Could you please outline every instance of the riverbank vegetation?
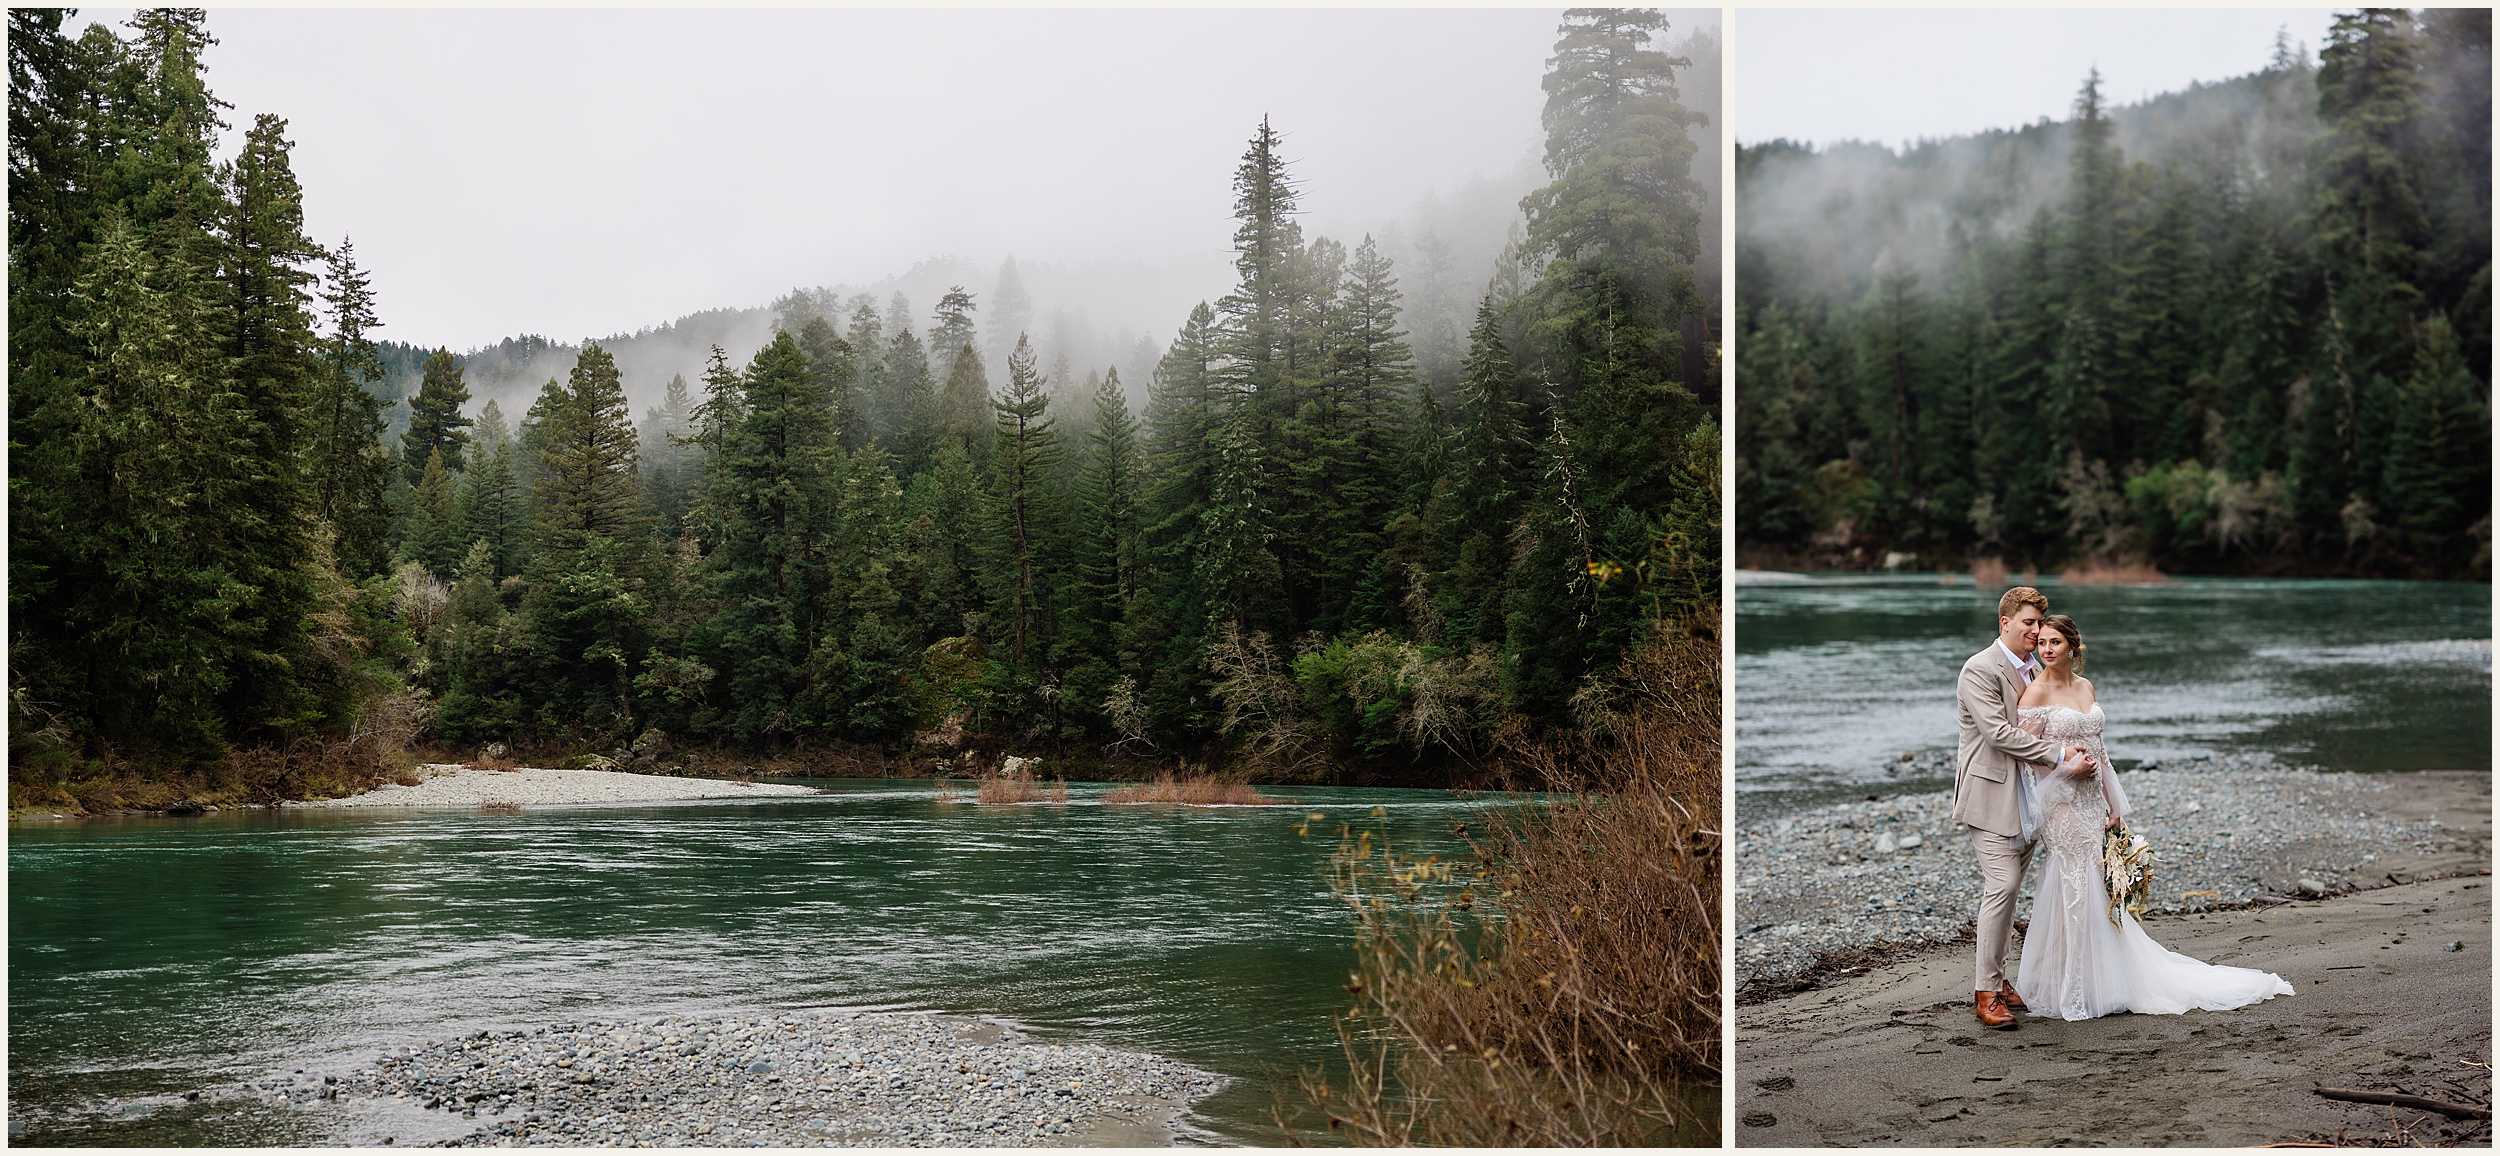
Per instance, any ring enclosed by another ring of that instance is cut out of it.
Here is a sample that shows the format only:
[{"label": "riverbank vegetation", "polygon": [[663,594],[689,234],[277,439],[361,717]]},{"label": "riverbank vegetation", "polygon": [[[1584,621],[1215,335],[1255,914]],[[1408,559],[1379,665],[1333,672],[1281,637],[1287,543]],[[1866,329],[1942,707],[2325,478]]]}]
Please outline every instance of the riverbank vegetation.
[{"label": "riverbank vegetation", "polygon": [[[232,161],[215,161],[224,121],[201,68],[205,15],[155,9],[66,38],[59,10],[11,11],[11,803],[61,783],[130,775],[154,781],[340,749],[332,778],[275,776],[273,790],[338,791],[390,770],[368,736],[393,717],[445,755],[492,746],[557,766],[594,754],[628,770],[731,763],[929,773],[1014,752],[1123,767],[1192,762],[1244,779],[1448,783],[1484,773],[1494,750],[1586,731],[1645,622],[1716,597],[1715,293],[1695,284],[1702,213],[1688,134],[1652,13],[1572,17],[1548,87],[1549,172],[1478,307],[1464,362],[1446,383],[1421,379],[1404,336],[1398,274],[1372,241],[1307,236],[1277,128],[1258,124],[1234,176],[1237,286],[1187,313],[1134,408],[1117,368],[1045,372],[1025,339],[997,366],[979,352],[980,302],[958,288],[914,331],[911,308],[791,293],[770,342],[741,365],[721,351],[637,423],[615,359],[593,342],[519,414],[470,405],[460,356],[379,345],[371,279],[347,241],[309,237],[283,118],[256,116]],[[379,413],[414,374],[404,429]]]},{"label": "riverbank vegetation", "polygon": [[1281,1113],[1286,1126],[1312,1128],[1317,1114],[1336,1137],[1383,1145],[1663,1146],[1716,1143],[1720,1031],[1720,627],[1715,612],[1657,623],[1626,665],[1626,696],[1606,735],[1591,742],[1539,744],[1515,754],[1524,771],[1560,793],[1544,803],[1491,805],[1469,819],[1475,863],[1402,859],[1367,833],[1349,833],[1333,861],[1331,881],[1359,928],[1359,963],[1348,984],[1355,1005],[1339,1024],[1349,1070],[1337,1079],[1305,1077],[1306,1110]]},{"label": "riverbank vegetation", "polygon": [[1105,794],[1103,802],[1110,805],[1165,804],[1204,806],[1275,806],[1296,804],[1296,799],[1263,794],[1247,782],[1216,779],[1205,775],[1176,776],[1168,771],[1159,773],[1150,783],[1120,785]]},{"label": "riverbank vegetation", "polygon": [[1968,569],[1976,559],[2050,571],[2090,563],[2151,565],[2169,571],[2488,579],[2490,571],[2490,12],[2482,9],[2367,9],[2339,16],[2317,60],[2285,41],[2263,72],[2111,109],[2094,74],[2082,84],[2071,119],[1890,149],[1856,142],[1740,145],[1737,182],[1740,354],[1735,466],[1740,562],[1749,566]]},{"label": "riverbank vegetation", "polygon": [[[1279,1108],[1280,1124],[1366,1144],[1582,1146],[1717,1143],[1719,963],[1721,633],[1714,550],[1704,571],[1698,544],[1719,534],[1714,500],[1624,571],[1594,561],[1586,569],[1597,588],[1630,578],[1675,596],[1648,598],[1625,623],[1624,661],[1572,688],[1568,727],[1505,730],[1487,738],[1487,757],[1505,785],[1551,792],[1530,802],[1490,802],[1459,828],[1475,849],[1474,863],[1403,859],[1366,832],[1345,831],[1330,881],[1356,921],[1359,960],[1347,986],[1355,1005],[1340,1022],[1347,1071],[1306,1077],[1304,1104]],[[1655,16],[1614,10],[1575,10],[1567,16],[1547,84],[1551,152],[1566,189],[1585,176],[1570,157],[1635,154],[1678,118],[1672,59],[1646,46]],[[1601,289],[1624,250],[1549,267],[1539,297],[1585,319],[1624,304]],[[1643,211],[1660,202],[1626,197],[1581,226],[1649,236]],[[1684,494],[1717,494],[1716,461],[1693,455]],[[1603,118],[1579,111],[1616,100]]]}]

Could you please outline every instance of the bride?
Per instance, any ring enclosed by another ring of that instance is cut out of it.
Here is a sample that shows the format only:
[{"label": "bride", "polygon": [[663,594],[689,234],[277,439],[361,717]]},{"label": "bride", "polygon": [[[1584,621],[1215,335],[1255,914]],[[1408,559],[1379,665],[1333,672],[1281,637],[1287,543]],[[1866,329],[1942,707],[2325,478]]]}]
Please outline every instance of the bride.
[{"label": "bride", "polygon": [[2211,965],[2161,947],[2122,909],[2113,914],[2101,865],[2104,832],[2128,814],[2127,801],[2103,747],[2104,717],[2090,682],[2077,672],[2084,648],[2075,620],[2063,614],[2046,617],[2040,626],[2036,653],[2042,670],[2020,698],[2021,726],[2064,747],[2087,746],[2099,772],[2062,773],[2056,768],[2037,769],[2025,777],[2024,837],[2046,842],[2047,858],[2037,886],[2015,986],[2023,1007],[2072,1021],[2117,1013],[2178,1014],[2194,1009],[2229,1010],[2295,991],[2290,984],[2274,974],[2247,968]]}]

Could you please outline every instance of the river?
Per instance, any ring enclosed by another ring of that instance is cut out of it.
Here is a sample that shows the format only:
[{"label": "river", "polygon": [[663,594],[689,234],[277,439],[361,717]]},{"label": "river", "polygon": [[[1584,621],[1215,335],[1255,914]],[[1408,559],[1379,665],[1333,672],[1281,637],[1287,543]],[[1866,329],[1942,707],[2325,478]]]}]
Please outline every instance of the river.
[{"label": "river", "polygon": [[[2052,611],[2074,616],[2089,648],[2087,669],[2109,718],[2108,746],[2118,764],[2263,750],[2287,761],[2355,772],[2491,768],[2491,587],[2458,583],[2192,578],[2157,586],[2068,586],[2041,580]],[[1955,743],[1954,683],[1961,663],[1995,636],[1997,589],[1942,585],[1937,576],[1830,574],[1783,582],[1741,581],[1736,585],[1736,789],[1741,823],[1843,799],[1949,788],[1949,779],[1901,767],[1900,754]]]},{"label": "river", "polygon": [[1066,807],[939,804],[931,782],[804,780],[828,793],[803,799],[520,811],[233,811],[195,817],[13,822],[9,842],[10,1116],[47,1120],[30,1143],[244,1145],[323,1142],[322,1119],[299,1111],[151,1112],[141,1101],[469,1031],[670,1012],[834,1006],[929,1010],[1006,1017],[1042,1036],[1153,1051],[1240,1078],[1187,1121],[1208,1142],[1276,1142],[1268,1117],[1277,1077],[1330,1060],[1350,956],[1350,922],[1320,876],[1340,822],[1379,829],[1408,850],[1462,851],[1451,829],[1469,803],[1441,791],[1279,788],[1301,805],[1257,808],[1103,807],[1083,784]]}]

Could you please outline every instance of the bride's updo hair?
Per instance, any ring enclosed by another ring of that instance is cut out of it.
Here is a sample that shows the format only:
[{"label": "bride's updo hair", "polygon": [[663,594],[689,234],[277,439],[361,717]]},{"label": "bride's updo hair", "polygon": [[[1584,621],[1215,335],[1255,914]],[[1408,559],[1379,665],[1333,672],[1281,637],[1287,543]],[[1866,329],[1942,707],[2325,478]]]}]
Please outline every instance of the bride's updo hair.
[{"label": "bride's updo hair", "polygon": [[2074,618],[2063,614],[2053,614],[2044,618],[2040,624],[2043,628],[2056,630],[2072,647],[2071,659],[2075,673],[2080,674],[2083,670],[2085,651],[2085,644]]}]

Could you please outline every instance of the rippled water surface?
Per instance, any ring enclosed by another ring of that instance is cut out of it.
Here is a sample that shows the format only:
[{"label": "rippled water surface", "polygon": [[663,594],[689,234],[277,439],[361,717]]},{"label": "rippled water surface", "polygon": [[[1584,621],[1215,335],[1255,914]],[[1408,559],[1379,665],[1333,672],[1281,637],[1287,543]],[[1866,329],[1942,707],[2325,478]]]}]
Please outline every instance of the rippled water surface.
[{"label": "rippled water surface", "polygon": [[[317,1059],[473,1030],[675,1011],[843,1005],[1005,1015],[1046,1035],[1153,1051],[1246,1079],[1205,1104],[1195,1123],[1231,1140],[1261,1139],[1273,1075],[1326,1061],[1337,1049],[1331,1023],[1350,961],[1349,925],[1319,875],[1340,821],[1381,825],[1409,849],[1460,850],[1450,829],[1467,803],[1441,792],[1294,788],[1301,806],[1276,808],[1101,807],[1082,785],[1068,807],[939,805],[928,782],[819,782],[830,793],[809,799],[524,811],[294,811],[11,825],[9,851],[9,1067],[13,1116],[130,1112],[127,1126],[83,1125],[80,1142],[258,1143],[315,1140],[301,1121],[141,1111],[130,1101],[308,1065]],[[1329,817],[1296,833],[1312,810]]]},{"label": "rippled water surface", "polygon": [[[2492,589],[2486,585],[2318,580],[2189,579],[2155,588],[2039,584],[2055,612],[2074,615],[2090,649],[2088,670],[2107,713],[2113,759],[2167,759],[2233,750],[2265,750],[2285,759],[2352,771],[2490,768]],[[1900,780],[1899,753],[1955,742],[1954,690],[1960,663],[1994,638],[1996,591],[1895,577],[1817,574],[1811,582],[1775,585],[1739,583],[1736,592],[1737,783],[1740,813],[1759,817],[1873,790],[1936,789],[1944,780]]]}]

